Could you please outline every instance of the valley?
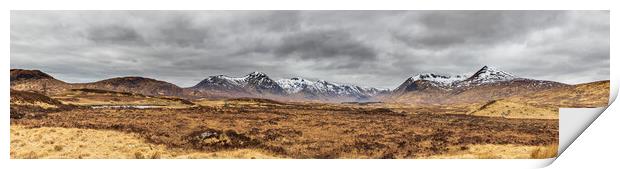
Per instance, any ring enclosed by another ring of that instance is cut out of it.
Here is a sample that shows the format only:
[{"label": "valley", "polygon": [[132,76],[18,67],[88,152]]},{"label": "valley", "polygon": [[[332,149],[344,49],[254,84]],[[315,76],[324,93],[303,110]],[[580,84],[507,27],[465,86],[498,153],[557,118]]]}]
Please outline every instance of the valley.
[{"label": "valley", "polygon": [[[11,158],[322,158],[550,158],[556,155],[558,139],[558,111],[560,107],[606,107],[609,94],[609,81],[572,85],[555,82],[522,78],[485,66],[471,76],[462,75],[452,76],[433,74],[421,74],[413,76],[393,90],[338,84],[319,80],[311,81],[301,78],[273,80],[263,73],[253,72],[244,77],[211,76],[192,87],[183,88],[167,82],[141,77],[114,78],[90,83],[69,83],[56,79],[42,71],[15,69],[11,71]],[[119,145],[109,145],[108,141],[116,141]],[[100,150],[92,145],[101,145]],[[103,136],[109,139],[96,139]],[[72,137],[63,139],[51,138]]]}]

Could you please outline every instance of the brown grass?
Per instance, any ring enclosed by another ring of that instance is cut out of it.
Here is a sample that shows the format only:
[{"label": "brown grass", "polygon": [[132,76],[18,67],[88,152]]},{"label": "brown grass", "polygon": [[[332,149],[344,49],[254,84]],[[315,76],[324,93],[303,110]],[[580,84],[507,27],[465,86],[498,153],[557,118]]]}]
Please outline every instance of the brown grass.
[{"label": "brown grass", "polygon": [[523,103],[519,103],[503,100],[493,100],[482,106],[476,110],[467,113],[471,115],[482,116],[496,117],[513,118],[519,118],[542,119],[559,119],[559,109],[553,109],[540,108],[529,105]]},{"label": "brown grass", "polygon": [[86,106],[101,105],[155,105],[164,106],[172,108],[184,108],[189,107],[194,105],[194,103],[184,99],[176,97],[162,96],[148,96],[140,94],[131,93],[125,92],[120,92],[96,89],[88,89],[74,89],[61,93],[56,94],[52,97],[59,100],[65,104],[70,104]]},{"label": "brown grass", "polygon": [[[402,112],[384,108],[373,108],[335,104],[288,104],[280,105],[272,103],[228,103],[228,106],[199,107],[180,109],[146,109],[142,110],[130,109],[78,109],[50,114],[39,119],[14,119],[11,124],[29,127],[59,127],[113,130],[133,133],[151,143],[172,148],[207,152],[224,151],[233,151],[241,149],[257,150],[283,157],[298,158],[421,158],[453,152],[452,146],[458,148],[481,144],[500,145],[534,146],[546,145],[557,142],[558,124],[556,120],[516,119],[481,117],[462,115],[425,113],[447,108],[436,107],[422,108],[413,113]],[[141,155],[148,159],[153,153],[143,151]],[[135,151],[130,151],[129,158],[135,158]]]},{"label": "brown grass", "polygon": [[451,151],[447,153],[442,154],[429,157],[427,158],[450,159],[527,159],[532,158],[531,154],[540,149],[546,146],[537,146],[515,145],[509,144],[505,145],[481,144],[479,145],[473,145],[466,147],[451,147]]},{"label": "brown grass", "polygon": [[152,159],[167,158],[278,158],[260,150],[244,149],[223,151],[205,152],[191,150],[169,148],[163,145],[152,144],[134,134],[116,131],[104,130],[47,127],[39,128],[27,128],[23,126],[15,125],[11,125],[11,142],[10,146],[11,158],[16,159],[36,159],[41,158],[64,159],[102,158],[109,159],[127,158],[136,159],[143,159],[148,158]]},{"label": "brown grass", "polygon": [[558,144],[551,144],[551,145],[539,147],[531,152],[530,157],[530,158],[537,159],[552,158],[557,156],[558,148]]}]

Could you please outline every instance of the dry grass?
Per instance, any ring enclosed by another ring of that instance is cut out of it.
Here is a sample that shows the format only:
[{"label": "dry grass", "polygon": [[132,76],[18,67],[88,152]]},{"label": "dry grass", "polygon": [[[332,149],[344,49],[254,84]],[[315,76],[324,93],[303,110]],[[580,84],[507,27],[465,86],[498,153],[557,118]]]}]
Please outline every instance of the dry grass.
[{"label": "dry grass", "polygon": [[[557,120],[515,119],[480,117],[464,115],[424,113],[424,112],[449,111],[450,107],[429,107],[418,109],[416,113],[397,112],[384,108],[373,108],[335,104],[287,104],[279,105],[271,103],[231,103],[227,106],[201,107],[182,109],[80,109],[48,114],[44,117],[35,119],[15,119],[11,123],[30,127],[56,127],[104,129],[136,133],[149,142],[175,148],[192,149],[199,151],[214,151],[248,149],[259,150],[284,157],[297,158],[420,158],[452,152],[451,147],[467,147],[478,144],[538,146],[557,142]],[[199,136],[207,131],[221,133],[213,137]],[[150,154],[141,151],[141,158],[150,158]],[[135,152],[131,152],[128,158],[136,158]]]},{"label": "dry grass", "polygon": [[531,152],[530,157],[530,158],[537,159],[552,158],[557,156],[558,148],[558,144],[551,144],[553,145],[546,146],[542,146],[537,148]]},{"label": "dry grass", "polygon": [[74,89],[65,92],[54,95],[53,98],[59,100],[65,104],[69,104],[85,106],[100,105],[157,105],[164,106],[172,108],[185,108],[190,107],[194,104],[192,102],[182,99],[174,97],[154,96],[147,96],[139,94],[135,94],[124,92],[117,92],[104,90],[90,89]]},{"label": "dry grass", "polygon": [[36,128],[28,128],[12,124],[10,142],[11,159],[36,159],[47,158],[56,159],[80,159],[84,158],[107,159],[123,159],[125,158],[136,159],[185,158],[278,158],[260,150],[245,149],[221,151],[209,152],[203,152],[194,150],[174,149],[165,146],[148,143],[137,135],[123,132],[103,130],[65,128],[50,127]]},{"label": "dry grass", "polygon": [[497,117],[512,118],[520,118],[543,119],[559,119],[559,109],[552,110],[550,109],[540,108],[529,105],[522,103],[518,103],[502,100],[494,100],[469,113],[470,115],[483,116]]},{"label": "dry grass", "polygon": [[543,91],[526,95],[519,95],[509,98],[509,101],[526,103],[538,107],[552,107],[550,108],[569,107],[579,108],[588,107],[603,107],[608,105],[610,93],[610,80],[602,81],[580,84],[569,87],[560,88]]},{"label": "dry grass", "polygon": [[452,147],[453,151],[443,154],[429,157],[427,158],[444,159],[519,159],[540,158],[531,156],[532,154],[545,148],[545,146],[536,146],[514,145],[510,144],[506,145],[498,145],[487,144],[483,145],[472,145],[464,148]]},{"label": "dry grass", "polygon": [[[241,98],[224,100],[195,100],[198,105],[173,108],[135,109],[113,108],[92,109],[78,106],[43,113],[37,116],[25,116],[11,119],[12,128],[11,158],[131,158],[146,159],[169,158],[266,158],[275,157],[298,158],[427,158],[453,154],[475,158],[519,158],[528,152],[492,151],[488,148],[476,148],[480,145],[511,149],[540,146],[556,143],[558,138],[558,119],[514,119],[465,115],[469,110],[480,108],[478,104],[464,105],[412,105],[388,103],[364,104],[333,104],[302,102],[280,102],[263,99]],[[87,100],[111,101],[115,104],[125,105],[151,99],[163,99],[162,104],[172,105],[186,101],[175,98],[154,97],[110,92],[67,93],[62,99],[82,104],[94,104]],[[15,106],[11,104],[11,112],[38,110]]]}]

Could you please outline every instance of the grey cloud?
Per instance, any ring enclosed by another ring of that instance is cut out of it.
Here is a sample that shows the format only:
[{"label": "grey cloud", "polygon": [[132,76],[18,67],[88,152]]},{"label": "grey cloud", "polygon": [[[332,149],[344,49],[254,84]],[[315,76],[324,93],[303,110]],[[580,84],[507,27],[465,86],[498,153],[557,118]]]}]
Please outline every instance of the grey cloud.
[{"label": "grey cloud", "polygon": [[524,34],[536,29],[542,29],[564,21],[563,16],[564,11],[446,11],[444,12],[425,12],[415,18],[417,27],[412,28],[415,33],[410,33],[405,30],[398,30],[393,33],[394,38],[413,46],[418,47],[443,48],[461,44],[471,45],[482,44],[500,43],[507,40],[524,40],[519,37]]},{"label": "grey cloud", "polygon": [[249,24],[256,28],[262,28],[268,31],[282,32],[299,30],[301,25],[300,24],[299,11],[274,11],[268,13],[264,15],[260,15],[250,20]]},{"label": "grey cloud", "polygon": [[275,55],[283,57],[299,57],[302,59],[326,59],[343,57],[356,60],[372,60],[376,59],[376,52],[370,47],[357,40],[344,30],[317,30],[315,31],[303,32],[284,37],[282,40],[282,45],[275,49]]},{"label": "grey cloud", "polygon": [[161,25],[161,29],[159,29],[161,38],[156,40],[162,41],[166,43],[170,43],[182,47],[187,47],[191,46],[195,47],[204,45],[203,43],[208,36],[208,28],[196,28],[188,18],[183,17],[179,17],[174,19],[171,19],[169,23]]},{"label": "grey cloud", "polygon": [[472,73],[484,65],[491,65],[523,77],[558,81],[568,83],[578,83],[609,79],[609,11],[11,11],[11,68],[40,69],[68,82],[84,82],[119,76],[145,76],[168,81],[184,87],[191,86],[210,75],[224,74],[234,76],[242,76],[253,71],[262,71],[274,78],[289,78],[295,76],[368,86],[394,88],[411,75],[422,72],[457,73]]},{"label": "grey cloud", "polygon": [[142,36],[133,29],[116,25],[110,25],[112,26],[90,28],[87,33],[87,38],[97,43],[123,45],[140,44],[144,44],[145,42]]}]

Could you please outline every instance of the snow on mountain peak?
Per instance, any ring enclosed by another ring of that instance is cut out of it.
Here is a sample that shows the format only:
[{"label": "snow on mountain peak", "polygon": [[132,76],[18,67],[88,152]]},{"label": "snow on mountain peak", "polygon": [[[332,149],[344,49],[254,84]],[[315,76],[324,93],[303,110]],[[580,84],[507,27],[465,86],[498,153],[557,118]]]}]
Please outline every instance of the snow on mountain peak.
[{"label": "snow on mountain peak", "polygon": [[262,72],[253,72],[247,75],[246,76],[246,77],[251,78],[263,78],[268,76],[264,73]]},{"label": "snow on mountain peak", "polygon": [[288,93],[295,93],[299,92],[308,86],[310,86],[314,85],[314,82],[301,78],[297,77],[289,79],[284,79],[276,80],[276,83],[281,87]]},{"label": "snow on mountain peak", "polygon": [[452,76],[439,74],[431,73],[422,73],[413,76],[408,79],[408,80],[412,82],[416,81],[421,80],[429,81],[442,86],[449,86],[456,82],[462,81],[462,80],[466,79],[466,76],[462,75],[458,75]]},{"label": "snow on mountain peak", "polygon": [[332,94],[342,96],[362,96],[375,95],[385,90],[367,87],[362,87],[354,85],[339,84],[330,82],[323,80],[312,81],[302,78],[296,77],[289,79],[281,79],[276,81],[286,92],[290,94],[297,93],[303,91],[315,93]]},{"label": "snow on mountain peak", "polygon": [[490,83],[494,82],[505,81],[514,79],[518,77],[507,72],[502,71],[496,68],[488,66],[484,66],[470,77],[465,80],[471,83]]}]

